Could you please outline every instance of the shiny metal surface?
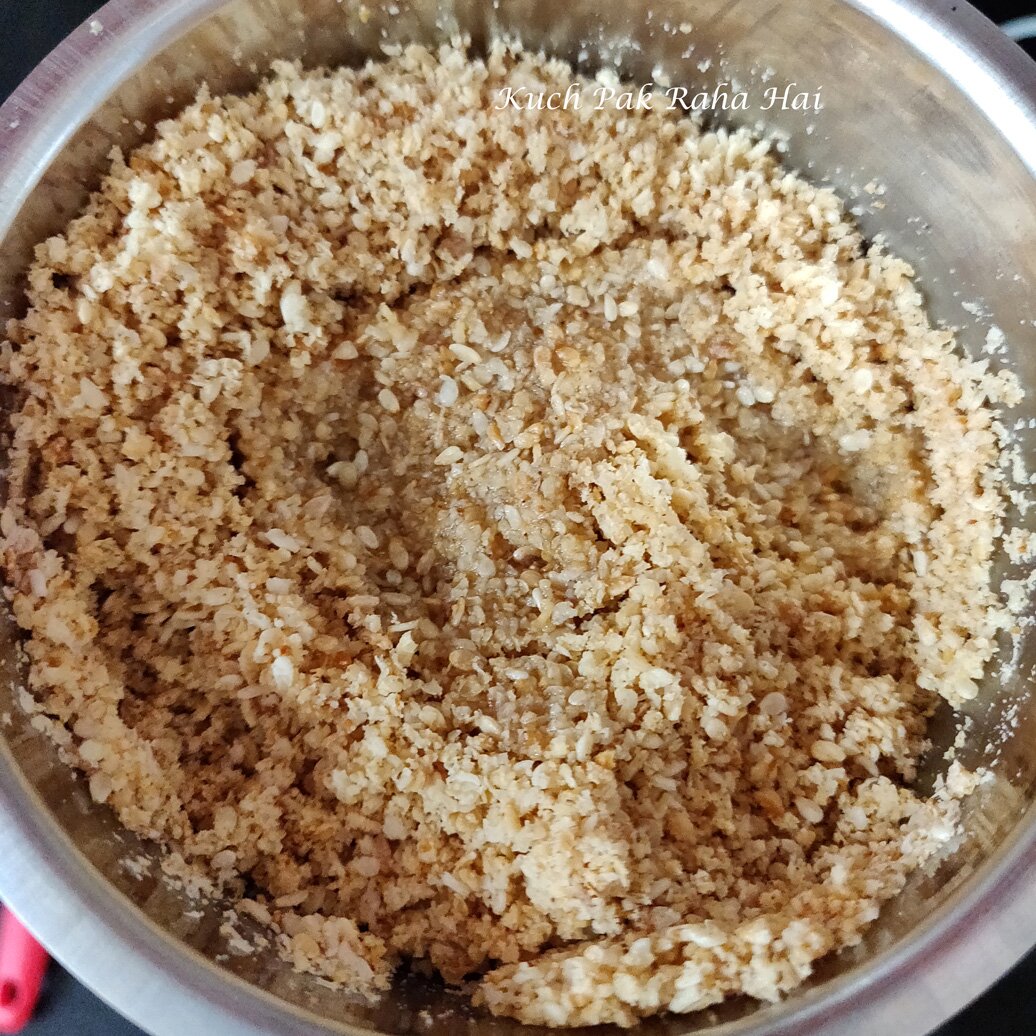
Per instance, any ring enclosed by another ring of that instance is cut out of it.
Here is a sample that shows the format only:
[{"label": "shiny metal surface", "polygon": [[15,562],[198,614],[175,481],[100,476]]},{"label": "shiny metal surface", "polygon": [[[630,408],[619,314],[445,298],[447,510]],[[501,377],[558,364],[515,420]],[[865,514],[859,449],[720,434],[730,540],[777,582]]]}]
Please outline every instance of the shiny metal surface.
[{"label": "shiny metal surface", "polygon": [[[148,123],[182,105],[205,78],[218,90],[245,90],[274,56],[301,57],[306,63],[357,62],[377,54],[382,39],[439,40],[460,29],[478,42],[506,30],[590,69],[609,62],[641,82],[659,65],[675,83],[755,82],[772,68],[770,84],[822,88],[825,109],[807,120],[795,112],[768,112],[768,125],[786,134],[789,163],[856,196],[865,230],[915,262],[935,317],[963,327],[962,343],[975,350],[993,321],[1008,333],[1010,364],[1036,397],[1036,313],[1030,301],[1036,281],[1036,65],[965,3],[876,0],[641,0],[627,3],[459,0],[449,5],[402,0],[386,7],[322,0],[114,0],[98,14],[99,32],[84,26],[50,56],[0,110],[0,314],[18,312],[22,272],[33,244],[61,227],[96,183],[110,147],[136,140],[135,119]],[[433,985],[405,979],[381,1005],[363,1005],[289,970],[271,956],[225,957],[217,906],[193,917],[184,898],[152,874],[127,871],[123,859],[155,853],[120,830],[107,810],[95,806],[53,751],[24,721],[16,705],[18,672],[13,630],[3,617],[0,636],[0,733],[0,891],[60,960],[115,1007],[155,1034],[459,1033],[514,1034],[528,1030],[480,1015]],[[895,1034],[916,1036],[929,1031],[995,980],[1036,941],[1036,703],[1032,701],[1033,633],[1025,630],[1017,661],[1008,657],[989,674],[984,695],[970,710],[973,744],[960,755],[966,764],[988,766],[996,776],[969,804],[966,835],[959,848],[929,874],[917,874],[857,949],[825,963],[807,986],[780,1005],[730,1004],[706,1015],[645,1021],[642,1033]],[[922,780],[931,781],[956,730],[953,717],[939,714],[933,722],[934,749]],[[693,22],[694,54],[685,55],[688,38],[667,28]],[[856,189],[873,179],[886,187],[880,201]],[[1036,432],[1026,431],[1025,452],[1036,457]],[[1036,417],[1032,398],[1011,417]],[[430,1025],[416,1017],[422,1007],[431,1010]]]}]

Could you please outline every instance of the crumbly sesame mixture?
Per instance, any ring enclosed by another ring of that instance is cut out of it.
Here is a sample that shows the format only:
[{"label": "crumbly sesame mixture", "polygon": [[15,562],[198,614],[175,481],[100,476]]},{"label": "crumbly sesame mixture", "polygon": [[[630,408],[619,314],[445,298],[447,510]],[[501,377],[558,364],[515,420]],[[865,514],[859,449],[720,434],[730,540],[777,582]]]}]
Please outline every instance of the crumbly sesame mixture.
[{"label": "crumbly sesame mixture", "polygon": [[1002,511],[990,404],[1015,398],[1011,383],[954,354],[951,333],[930,327],[908,265],[863,242],[836,196],[787,172],[765,143],[657,111],[495,111],[500,87],[565,88],[570,67],[499,47],[483,62],[456,48],[411,48],[366,69],[307,72],[281,64],[253,96],[199,99],[113,168],[81,218],[37,249],[27,316],[9,327],[8,378],[24,391],[14,424],[10,495],[0,525],[15,614],[27,635],[33,717],[125,823],[222,885],[300,967],[357,988],[383,988],[400,959],[420,958],[451,982],[476,975],[475,999],[493,1012],[551,1025],[633,1021],[662,1010],[689,1012],[738,993],[771,1000],[803,980],[818,957],[853,943],[913,868],[950,837],[958,798],[974,781],[957,768],[932,800],[909,790],[934,699],[971,699],[1005,618],[989,576]]}]

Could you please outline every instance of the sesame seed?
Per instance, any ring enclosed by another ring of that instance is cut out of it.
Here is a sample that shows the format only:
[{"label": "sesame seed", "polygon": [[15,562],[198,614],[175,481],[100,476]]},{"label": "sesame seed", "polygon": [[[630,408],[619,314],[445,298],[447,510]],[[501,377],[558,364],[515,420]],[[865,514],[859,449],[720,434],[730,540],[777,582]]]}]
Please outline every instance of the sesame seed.
[{"label": "sesame seed", "polygon": [[450,465],[456,463],[462,459],[463,453],[460,448],[455,445],[452,445],[442,450],[435,458],[434,461],[437,465]]}]

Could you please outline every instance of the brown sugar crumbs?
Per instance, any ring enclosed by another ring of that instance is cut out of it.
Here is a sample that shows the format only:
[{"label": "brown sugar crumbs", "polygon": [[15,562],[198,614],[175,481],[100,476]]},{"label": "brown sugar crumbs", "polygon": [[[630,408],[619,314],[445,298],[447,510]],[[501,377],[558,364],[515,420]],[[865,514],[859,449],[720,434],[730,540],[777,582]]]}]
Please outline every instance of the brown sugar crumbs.
[{"label": "brown sugar crumbs", "polygon": [[568,66],[500,47],[480,61],[460,50],[411,48],[361,70],[307,71],[281,64],[253,96],[199,99],[113,168],[81,217],[37,249],[27,317],[10,325],[5,367],[23,396],[15,417],[10,496],[0,526],[16,618],[26,632],[33,717],[125,823],[203,869],[267,925],[296,966],[361,990],[383,988],[400,960],[419,957],[453,983],[476,974],[475,1000],[492,1012],[542,1024],[631,1023],[658,1011],[690,1012],[737,993],[772,1000],[802,981],[819,957],[855,942],[912,869],[944,843],[972,777],[955,766],[932,799],[910,790],[935,698],[971,699],[1006,619],[989,574],[1002,518],[992,407],[1018,395],[1010,380],[955,354],[952,333],[930,326],[908,264],[863,241],[836,196],[785,170],[767,143],[658,111],[496,111],[500,87],[565,88]]}]

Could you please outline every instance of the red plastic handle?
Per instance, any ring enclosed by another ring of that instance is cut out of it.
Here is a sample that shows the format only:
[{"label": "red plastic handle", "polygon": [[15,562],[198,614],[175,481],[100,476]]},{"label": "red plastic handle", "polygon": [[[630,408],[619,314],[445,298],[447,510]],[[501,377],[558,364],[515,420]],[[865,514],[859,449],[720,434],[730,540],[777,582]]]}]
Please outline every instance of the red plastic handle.
[{"label": "red plastic handle", "polygon": [[46,952],[10,911],[5,907],[0,907],[0,1033],[11,1034],[19,1032],[31,1018],[36,1003],[48,960]]}]

